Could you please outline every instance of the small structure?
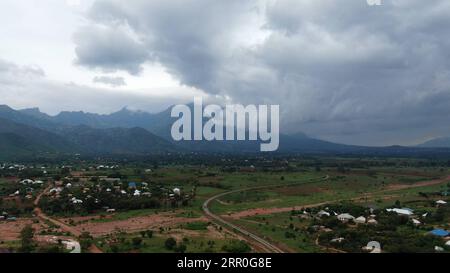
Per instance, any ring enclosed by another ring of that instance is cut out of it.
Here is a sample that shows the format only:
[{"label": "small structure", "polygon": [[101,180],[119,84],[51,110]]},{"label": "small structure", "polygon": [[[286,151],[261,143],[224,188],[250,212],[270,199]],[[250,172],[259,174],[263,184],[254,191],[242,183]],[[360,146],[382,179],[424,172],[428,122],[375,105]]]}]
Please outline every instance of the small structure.
[{"label": "small structure", "polygon": [[450,247],[450,240],[446,242],[445,245]]},{"label": "small structure", "polygon": [[83,201],[74,197],[71,199],[71,200],[73,204],[82,204],[83,202]]},{"label": "small structure", "polygon": [[353,220],[354,222],[355,218],[355,217],[347,213],[344,213],[339,215],[338,214],[337,219],[343,222],[347,222],[351,220]]},{"label": "small structure", "polygon": [[25,179],[20,182],[19,183],[24,185],[29,184],[34,184],[34,181],[30,179]]},{"label": "small structure", "polygon": [[330,213],[323,210],[322,210],[318,212],[316,216],[320,218],[324,216],[325,216],[329,217],[330,215]]},{"label": "small structure", "polygon": [[416,226],[422,225],[421,224],[421,222],[420,221],[416,219],[412,219],[412,223]]},{"label": "small structure", "polygon": [[450,233],[448,231],[441,229],[437,229],[433,230],[429,233],[432,235],[440,237],[445,237],[449,236]]},{"label": "small structure", "polygon": [[372,241],[368,243],[367,246],[363,247],[362,249],[371,253],[381,253],[381,244],[379,242],[375,241]]},{"label": "small structure", "polygon": [[377,225],[378,223],[378,221],[374,219],[369,219],[367,223],[371,225]]},{"label": "small structure", "polygon": [[361,224],[365,224],[366,222],[366,218],[362,216],[359,217],[354,220],[356,222],[354,223]]},{"label": "small structure", "polygon": [[128,187],[132,189],[136,189],[137,187],[137,186],[136,182],[129,182]]},{"label": "small structure", "polygon": [[181,194],[181,190],[178,188],[174,188],[173,191],[175,195],[180,196]]},{"label": "small structure", "polygon": [[403,215],[410,216],[414,214],[412,209],[404,208],[395,208],[393,209],[386,209],[386,211],[390,212],[394,212],[400,215]]},{"label": "small structure", "polygon": [[435,246],[434,250],[437,252],[441,252],[445,251],[444,248],[443,248],[439,246]]},{"label": "small structure", "polygon": [[437,202],[436,200],[436,204],[439,206],[442,205],[446,205],[447,203],[447,202],[442,200],[438,200]]},{"label": "small structure", "polygon": [[346,239],[342,237],[340,237],[338,238],[333,239],[329,242],[332,243],[341,243]]},{"label": "small structure", "polygon": [[135,190],[134,194],[132,195],[136,196],[140,196],[141,194],[142,193],[138,190]]}]

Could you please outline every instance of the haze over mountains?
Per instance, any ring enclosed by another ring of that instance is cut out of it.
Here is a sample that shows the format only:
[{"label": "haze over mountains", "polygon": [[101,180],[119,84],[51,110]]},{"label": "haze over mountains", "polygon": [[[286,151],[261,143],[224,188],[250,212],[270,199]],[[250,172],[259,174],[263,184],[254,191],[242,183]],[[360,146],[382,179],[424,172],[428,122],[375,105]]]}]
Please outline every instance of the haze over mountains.
[{"label": "haze over mountains", "polygon": [[[15,110],[3,104],[0,108],[0,159],[32,157],[57,154],[108,155],[143,155],[172,152],[192,152],[235,153],[258,152],[260,143],[256,141],[187,141],[177,142],[173,141],[170,135],[170,129],[175,119],[170,117],[170,108],[162,112],[154,114],[140,111],[131,111],[126,108],[109,115],[104,115],[80,112],[62,112],[54,117],[41,112],[36,108],[20,110]],[[286,153],[344,154],[368,154],[379,155],[390,154],[445,153],[449,152],[446,148],[450,147],[450,139],[445,139],[430,141],[416,147],[402,147],[398,146],[379,148],[344,145],[311,138],[302,133],[291,135],[281,134],[279,152]]]}]

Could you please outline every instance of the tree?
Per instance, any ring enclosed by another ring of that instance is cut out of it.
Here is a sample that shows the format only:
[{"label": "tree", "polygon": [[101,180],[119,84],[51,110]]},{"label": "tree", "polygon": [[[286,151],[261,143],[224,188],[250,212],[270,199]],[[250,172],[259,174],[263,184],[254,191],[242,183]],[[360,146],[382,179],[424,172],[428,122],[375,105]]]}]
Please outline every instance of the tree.
[{"label": "tree", "polygon": [[23,252],[27,253],[32,252],[35,248],[34,241],[33,243],[34,234],[34,230],[31,225],[26,225],[22,230],[20,234],[21,242],[21,252]]},{"label": "tree", "polygon": [[90,234],[89,232],[84,232],[80,235],[79,239],[80,245],[82,249],[83,250],[87,250],[91,246],[93,242],[93,238]]},{"label": "tree", "polygon": [[174,248],[174,251],[178,253],[185,253],[187,248],[185,244],[180,244]]},{"label": "tree", "polygon": [[132,242],[133,246],[137,248],[141,246],[143,239],[139,237],[134,237],[133,239],[132,237]]},{"label": "tree", "polygon": [[175,247],[177,243],[175,239],[171,237],[169,238],[165,241],[165,247],[169,250],[173,250]]},{"label": "tree", "polygon": [[147,230],[147,236],[148,238],[152,238],[153,236],[153,231],[151,230]]},{"label": "tree", "polygon": [[249,245],[243,241],[237,240],[232,240],[234,241],[230,241],[226,246],[225,244],[222,248],[223,251],[230,253],[246,253],[251,251],[251,249]]}]

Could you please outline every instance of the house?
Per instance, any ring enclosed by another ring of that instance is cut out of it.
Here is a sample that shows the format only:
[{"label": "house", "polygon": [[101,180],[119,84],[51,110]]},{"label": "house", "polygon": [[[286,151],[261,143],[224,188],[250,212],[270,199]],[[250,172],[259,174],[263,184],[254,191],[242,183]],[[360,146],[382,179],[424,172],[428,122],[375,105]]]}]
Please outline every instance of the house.
[{"label": "house", "polygon": [[450,240],[446,242],[445,245],[450,247]]},{"label": "house", "polygon": [[436,204],[439,206],[440,205],[446,205],[447,203],[447,202],[442,200],[438,200],[437,202],[436,200]]},{"label": "house", "polygon": [[367,246],[363,247],[362,249],[371,253],[381,253],[381,244],[379,242],[375,241],[372,241],[368,243]]},{"label": "house", "polygon": [[24,185],[27,184],[34,184],[34,181],[30,179],[26,179],[24,180],[23,180],[20,182],[19,183]]},{"label": "house", "polygon": [[347,222],[351,220],[354,221],[355,219],[355,217],[347,213],[344,213],[339,215],[338,214],[337,219],[343,222]]},{"label": "house", "polygon": [[106,212],[109,213],[114,213],[117,211],[114,209],[107,209]]},{"label": "house", "polygon": [[71,199],[71,200],[73,204],[82,204],[83,202],[83,201],[74,197]]},{"label": "house", "polygon": [[136,182],[129,182],[128,187],[134,189],[137,187]]},{"label": "house", "polygon": [[180,196],[181,194],[181,190],[178,188],[174,188],[173,190],[174,194]]},{"label": "house", "polygon": [[318,217],[329,216],[330,216],[330,213],[323,210],[322,210],[318,212],[316,216]]},{"label": "house", "polygon": [[441,252],[445,251],[445,249],[439,246],[435,246],[434,250],[437,252]]},{"label": "house", "polygon": [[354,223],[361,224],[365,224],[366,222],[366,218],[362,216],[359,217],[354,220],[356,222]]},{"label": "house", "polygon": [[369,219],[367,223],[371,225],[377,225],[378,223],[378,221],[374,219]]},{"label": "house", "polygon": [[333,239],[329,242],[332,243],[341,243],[346,239],[342,237],[340,237],[338,238]]},{"label": "house", "polygon": [[437,229],[433,230],[429,233],[432,235],[440,237],[445,237],[449,236],[450,233],[448,231],[441,229]]},{"label": "house", "polygon": [[412,223],[416,226],[422,225],[421,224],[421,222],[420,221],[416,219],[412,219]]},{"label": "house", "polygon": [[134,194],[132,195],[136,196],[140,196],[141,194],[142,193],[138,190],[135,190]]},{"label": "house", "polygon": [[396,208],[392,209],[386,209],[386,211],[390,212],[394,212],[400,215],[404,215],[409,216],[413,215],[413,211],[412,209],[404,208]]}]

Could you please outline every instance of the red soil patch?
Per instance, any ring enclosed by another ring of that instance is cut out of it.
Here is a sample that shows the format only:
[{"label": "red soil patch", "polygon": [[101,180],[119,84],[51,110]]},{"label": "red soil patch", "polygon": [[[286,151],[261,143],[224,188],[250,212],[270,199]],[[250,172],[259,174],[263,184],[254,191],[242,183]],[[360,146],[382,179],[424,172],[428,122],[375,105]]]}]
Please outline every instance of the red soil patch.
[{"label": "red soil patch", "polygon": [[44,227],[40,224],[33,224],[33,223],[32,219],[18,219],[17,221],[13,221],[9,222],[5,221],[0,222],[0,241],[14,241],[19,239],[21,230],[28,224],[32,224],[33,228],[35,229],[35,233],[39,233],[43,228]]},{"label": "red soil patch", "polygon": [[117,230],[122,230],[128,233],[136,232],[149,229],[156,229],[161,227],[165,227],[191,222],[204,221],[208,221],[207,218],[202,217],[198,218],[189,218],[177,217],[172,214],[160,214],[158,215],[152,215],[140,217],[131,218],[131,219],[107,222],[91,222],[83,223],[77,226],[72,228],[77,230],[79,234],[84,231],[89,232],[92,236],[97,237],[109,234],[114,232]]}]

